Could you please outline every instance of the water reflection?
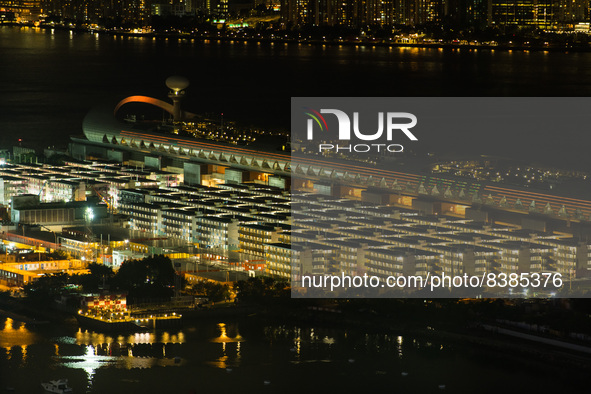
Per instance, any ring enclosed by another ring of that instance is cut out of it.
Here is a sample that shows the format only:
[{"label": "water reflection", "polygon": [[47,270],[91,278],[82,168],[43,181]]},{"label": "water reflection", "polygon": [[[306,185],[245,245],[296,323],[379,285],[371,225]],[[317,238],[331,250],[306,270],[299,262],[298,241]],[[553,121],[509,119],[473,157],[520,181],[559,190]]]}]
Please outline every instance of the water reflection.
[{"label": "water reflection", "polygon": [[226,323],[217,323],[217,330],[220,332],[218,336],[209,340],[212,342],[221,344],[221,353],[219,357],[212,361],[208,362],[209,365],[217,368],[226,369],[230,371],[232,370],[228,367],[235,367],[240,366],[241,357],[241,344],[244,340],[238,331],[237,325],[226,325]]},{"label": "water reflection", "polygon": [[220,332],[218,337],[212,339],[212,342],[224,343],[235,342],[240,342],[244,340],[241,336],[238,331],[237,326],[230,327],[230,329],[234,329],[235,333],[233,337],[228,336],[228,328],[225,323],[218,323],[217,326]]},{"label": "water reflection", "polygon": [[18,347],[31,345],[36,342],[37,336],[26,328],[26,324],[22,322],[17,322],[10,318],[6,318],[3,325],[3,328],[0,332],[0,347],[10,350],[13,346],[18,346]]},{"label": "water reflection", "polygon": [[253,330],[249,325],[244,325],[245,338],[241,333],[241,325],[235,322],[225,322],[199,325],[184,331],[162,331],[122,334],[108,334],[78,329],[70,335],[43,338],[32,331],[45,332],[49,327],[28,329],[25,324],[10,319],[0,320],[0,342],[6,354],[0,353],[0,359],[8,360],[12,366],[31,369],[44,355],[52,360],[49,365],[84,371],[87,391],[96,390],[97,369],[124,370],[187,366],[203,366],[226,370],[229,374],[234,368],[252,366],[253,358],[261,363],[274,363],[278,360],[303,368],[311,363],[349,365],[353,359],[358,364],[379,354],[389,362],[404,363],[409,349],[428,349],[433,347],[430,343],[413,338],[409,340],[399,335],[379,335],[353,330],[332,329],[283,325],[262,325]]},{"label": "water reflection", "polygon": [[23,366],[26,364],[27,360],[27,345],[21,345],[21,366]]},{"label": "water reflection", "polygon": [[[165,331],[122,335],[97,333],[57,326],[27,327],[19,322],[0,319],[0,339],[6,342],[6,335],[12,335],[11,346],[0,347],[0,383],[15,388],[16,392],[30,393],[39,392],[39,382],[57,378],[68,378],[76,393],[141,392],[146,394],[168,392],[259,392],[265,381],[270,381],[273,392],[333,392],[380,391],[388,387],[401,392],[436,392],[438,385],[446,384],[448,392],[471,393],[481,380],[476,379],[493,375],[506,381],[513,375],[519,361],[504,357],[500,363],[494,351],[487,359],[485,352],[458,349],[457,343],[443,345],[437,341],[391,332],[377,334],[361,329],[349,329],[270,324],[257,320],[218,323],[200,322],[179,332]],[[527,381],[538,388],[553,387],[549,378],[541,382],[533,373],[525,372]],[[33,343],[19,342],[13,338],[29,339],[32,334],[36,339]],[[499,392],[497,385],[485,392]]]},{"label": "water reflection", "polygon": [[279,346],[284,342],[293,356],[293,363],[325,362],[329,360],[336,361],[348,359],[346,354],[336,356],[344,349],[352,349],[357,352],[369,353],[374,352],[395,355],[398,360],[404,360],[407,348],[411,347],[417,349],[431,346],[429,342],[414,340],[407,343],[403,336],[383,334],[382,335],[347,331],[337,329],[332,330],[283,326],[269,326],[264,329],[267,339]]},{"label": "water reflection", "polygon": [[[91,392],[96,371],[100,368],[137,369],[144,369],[156,367],[163,367],[182,366],[186,361],[177,356],[174,347],[179,346],[185,342],[184,332],[146,332],[115,336],[79,329],[73,337],[62,337],[54,338],[57,343],[54,346],[54,357],[58,366],[74,369],[82,369],[86,374],[86,390]],[[70,346],[62,350],[61,344]]]},{"label": "water reflection", "polygon": [[[73,343],[84,345],[90,344],[95,346],[101,344],[111,344],[116,343],[120,345],[150,344],[163,343],[181,344],[185,342],[185,338],[182,330],[176,333],[162,332],[147,332],[135,333],[127,335],[119,335],[115,337],[87,330],[79,329],[76,333]],[[67,338],[60,338],[57,340],[69,342],[71,339]]]},{"label": "water reflection", "polygon": [[62,356],[58,365],[74,369],[81,369],[86,372],[87,384],[87,390],[92,389],[94,375],[97,369],[117,362],[117,358],[110,356],[101,356],[96,353],[96,348],[91,345],[85,346],[85,354],[82,356]]}]

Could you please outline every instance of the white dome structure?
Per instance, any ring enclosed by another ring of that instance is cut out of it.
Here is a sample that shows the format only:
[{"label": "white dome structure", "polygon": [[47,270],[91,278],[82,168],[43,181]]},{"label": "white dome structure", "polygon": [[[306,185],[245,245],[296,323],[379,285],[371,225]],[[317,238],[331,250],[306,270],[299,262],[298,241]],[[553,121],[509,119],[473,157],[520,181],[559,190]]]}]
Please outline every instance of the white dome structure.
[{"label": "white dome structure", "polygon": [[186,89],[189,85],[190,83],[188,79],[184,77],[180,76],[172,76],[168,78],[167,78],[165,83],[167,87],[173,91],[177,92]]}]

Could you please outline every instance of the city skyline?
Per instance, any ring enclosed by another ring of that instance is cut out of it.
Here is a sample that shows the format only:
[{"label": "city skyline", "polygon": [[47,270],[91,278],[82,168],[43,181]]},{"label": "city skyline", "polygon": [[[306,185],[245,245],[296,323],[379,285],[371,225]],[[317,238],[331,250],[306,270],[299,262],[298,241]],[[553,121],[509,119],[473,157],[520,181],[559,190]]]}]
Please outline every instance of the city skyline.
[{"label": "city skyline", "polygon": [[[302,0],[241,2],[224,0],[210,1],[178,1],[164,2],[137,0],[110,2],[98,1],[24,0],[0,2],[0,9],[11,13],[12,17],[22,22],[65,21],[84,23],[104,27],[122,27],[126,26],[148,27],[157,22],[153,17],[192,18],[193,24],[208,23],[211,27],[242,28],[271,27],[277,31],[309,27],[337,27],[361,30],[361,34],[369,34],[374,29],[407,26],[444,26],[453,28],[482,30],[489,28],[531,28],[545,30],[565,30],[587,32],[590,15],[590,5],[584,1],[544,0],[511,1],[499,0],[436,0],[430,1],[410,0],[364,1],[341,2],[334,0],[314,1]],[[11,21],[10,16],[4,16],[6,21]]]}]

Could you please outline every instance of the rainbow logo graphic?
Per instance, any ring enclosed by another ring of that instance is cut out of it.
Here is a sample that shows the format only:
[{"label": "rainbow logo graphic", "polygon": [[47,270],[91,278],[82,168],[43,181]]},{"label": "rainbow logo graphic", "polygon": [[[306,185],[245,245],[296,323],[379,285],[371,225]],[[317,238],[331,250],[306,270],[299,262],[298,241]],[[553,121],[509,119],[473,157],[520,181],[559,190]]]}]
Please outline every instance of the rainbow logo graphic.
[{"label": "rainbow logo graphic", "polygon": [[306,112],[305,113],[305,114],[310,116],[319,126],[321,131],[325,131],[324,130],[328,131],[327,123],[326,122],[322,115],[317,111],[313,109],[307,107],[303,107]]}]

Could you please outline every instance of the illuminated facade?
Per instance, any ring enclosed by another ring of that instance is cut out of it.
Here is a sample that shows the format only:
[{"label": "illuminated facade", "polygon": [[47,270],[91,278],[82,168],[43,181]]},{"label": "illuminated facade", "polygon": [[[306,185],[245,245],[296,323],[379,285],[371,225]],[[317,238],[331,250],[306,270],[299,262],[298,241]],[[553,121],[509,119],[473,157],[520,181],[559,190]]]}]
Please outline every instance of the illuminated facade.
[{"label": "illuminated facade", "polygon": [[129,23],[142,26],[147,25],[151,16],[150,3],[145,0],[43,0],[43,7],[47,15],[60,17],[61,19],[94,24],[108,20],[116,21],[122,23]]},{"label": "illuminated facade", "polygon": [[270,276],[290,279],[291,273],[292,256],[293,252],[290,244],[278,243],[273,243],[264,245],[265,253],[264,259],[266,264],[265,268],[265,273]]},{"label": "illuminated facade", "polygon": [[365,264],[367,274],[385,279],[389,276],[415,275],[426,276],[428,272],[435,272],[439,269],[437,265],[440,261],[440,254],[434,252],[409,248],[394,248],[390,249],[372,249],[368,250],[367,257]]},{"label": "illuminated facade", "polygon": [[266,225],[250,224],[240,225],[239,232],[239,242],[241,251],[250,255],[261,257],[265,257],[265,245],[278,242],[279,238],[279,234],[283,228]]},{"label": "illuminated facade", "polygon": [[45,274],[50,274],[64,272],[71,274],[84,274],[88,273],[87,266],[87,262],[75,259],[63,260],[22,261],[14,255],[7,255],[0,264],[0,284],[9,287],[20,287],[29,284]]},{"label": "illuminated facade", "polygon": [[194,238],[198,243],[201,248],[210,248],[219,251],[237,250],[239,245],[238,236],[239,221],[230,217],[224,216],[202,216],[196,218],[196,227],[194,231]]},{"label": "illuminated facade", "polygon": [[[325,269],[352,275],[361,275],[365,273],[385,278],[389,276],[438,274],[455,275],[480,275],[484,273],[528,273],[557,272],[570,279],[590,276],[591,244],[563,233],[557,234],[524,229],[520,225],[489,224],[463,219],[419,214],[415,211],[390,206],[381,210],[372,209],[372,203],[360,203],[356,206],[343,207],[344,199],[322,201],[324,196],[307,194],[300,197],[296,195],[293,203],[306,202],[311,209],[296,215],[297,228],[292,228],[291,237],[294,246],[303,249],[317,249],[318,244],[333,247],[333,251],[323,257]],[[345,215],[337,218],[332,214],[339,206]]]},{"label": "illuminated facade", "polygon": [[559,5],[554,0],[492,0],[492,23],[502,26],[530,27],[534,28],[549,29],[555,24],[556,20],[553,13],[558,9]]},{"label": "illuminated facade", "polygon": [[45,10],[45,4],[40,0],[0,0],[0,10],[14,13],[16,20],[23,23],[39,21]]},{"label": "illuminated facade", "polygon": [[396,24],[414,25],[432,22],[441,22],[444,16],[445,0],[371,0],[353,1],[331,0],[314,1],[302,0],[290,0],[283,9],[285,19],[297,26],[305,25],[326,26],[345,26],[355,28],[369,26],[392,27]]},{"label": "illuminated facade", "polygon": [[393,27],[397,25],[421,25],[431,23],[441,23],[446,19],[457,26],[483,28],[493,25],[500,26],[528,27],[546,29],[561,27],[573,29],[575,23],[587,21],[589,16],[589,3],[582,0],[567,1],[563,0],[429,0],[365,0],[359,1],[325,0],[319,1],[297,0],[288,0],[282,9],[284,19],[296,26],[309,25],[344,26],[358,28],[369,26]]},{"label": "illuminated facade", "polygon": [[446,11],[445,15],[458,26],[465,27],[485,28],[493,23],[492,8],[493,0],[447,0],[443,2]]},{"label": "illuminated facade", "polygon": [[127,311],[126,296],[125,294],[105,294],[101,295],[95,294],[84,296],[82,300],[82,306],[83,310],[91,312],[95,310],[98,311],[110,311],[125,312]]}]

